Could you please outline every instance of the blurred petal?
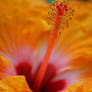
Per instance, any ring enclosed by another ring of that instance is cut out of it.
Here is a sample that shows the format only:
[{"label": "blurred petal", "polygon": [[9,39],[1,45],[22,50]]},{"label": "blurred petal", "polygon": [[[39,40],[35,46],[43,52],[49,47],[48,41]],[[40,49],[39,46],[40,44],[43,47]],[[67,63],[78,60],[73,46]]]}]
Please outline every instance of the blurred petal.
[{"label": "blurred petal", "polygon": [[29,88],[24,77],[22,76],[14,76],[12,77],[13,76],[5,78],[1,80],[0,81],[0,92],[32,92]]},{"label": "blurred petal", "polygon": [[[39,4],[39,2],[37,3],[37,1],[37,0],[34,1],[36,3],[32,3],[33,1],[33,0],[18,0],[20,1],[14,0],[5,0],[0,2],[0,20],[0,52],[4,57],[9,58],[7,59],[15,65],[20,62],[24,60],[24,61],[28,61],[28,62],[32,63],[33,60],[34,48],[37,46],[41,39],[38,38],[40,38],[41,35],[46,35],[43,33],[47,33],[49,29],[49,27],[46,21],[47,12],[43,12],[43,11],[48,9],[48,8],[47,4]],[[43,0],[40,1],[43,2]],[[2,10],[3,9],[5,10]],[[44,39],[44,36],[43,37]],[[39,42],[38,40],[39,39]]]},{"label": "blurred petal", "polygon": [[[75,83],[77,84],[72,84],[72,85],[68,87],[67,91],[64,92],[91,92],[92,90],[92,82],[91,84],[89,83],[84,83],[86,84],[82,83]],[[92,81],[92,80],[91,79],[91,81]]]},{"label": "blurred petal", "polygon": [[7,76],[11,76],[16,75],[16,73],[13,66],[5,59],[4,58],[0,56],[0,79],[1,79]]}]

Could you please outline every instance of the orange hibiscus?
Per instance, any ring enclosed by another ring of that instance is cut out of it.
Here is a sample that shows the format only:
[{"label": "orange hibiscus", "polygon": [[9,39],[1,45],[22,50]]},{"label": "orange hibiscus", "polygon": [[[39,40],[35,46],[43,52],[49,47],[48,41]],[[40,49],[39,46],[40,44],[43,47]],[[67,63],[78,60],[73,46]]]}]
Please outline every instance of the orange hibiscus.
[{"label": "orange hibiscus", "polygon": [[[65,28],[69,26],[68,24],[72,17],[73,11],[70,5],[64,1],[57,0],[55,4],[54,2],[51,7],[50,11],[48,11],[48,4],[42,0],[39,1],[35,0],[5,0],[0,1],[0,80],[0,92],[31,92],[31,90],[34,92],[64,92],[68,87],[70,85],[77,82],[86,82],[87,80],[92,78],[91,70],[92,70],[91,66],[92,56],[92,34],[91,29],[92,31],[91,23],[88,22],[92,20],[90,9],[91,10],[92,9],[91,2],[89,3],[85,3],[85,4],[88,8],[87,10],[84,8],[82,3],[78,2],[71,2],[71,4],[80,9],[81,12],[77,11],[75,12],[75,16],[72,22],[70,23],[70,28],[68,29]],[[47,18],[47,10],[49,14],[49,21],[50,25],[49,26],[46,20]],[[61,33],[61,37],[57,36]]]}]

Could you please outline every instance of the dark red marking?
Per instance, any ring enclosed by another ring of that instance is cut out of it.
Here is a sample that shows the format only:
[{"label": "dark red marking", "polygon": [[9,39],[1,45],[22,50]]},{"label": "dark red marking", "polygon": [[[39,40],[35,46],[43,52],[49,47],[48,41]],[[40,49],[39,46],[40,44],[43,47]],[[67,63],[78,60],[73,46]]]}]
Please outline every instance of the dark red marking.
[{"label": "dark red marking", "polygon": [[67,5],[64,5],[65,10],[67,7]]},{"label": "dark red marking", "polygon": [[[50,81],[56,76],[56,69],[54,65],[53,64],[49,64],[47,70],[47,71],[45,75],[45,77],[42,84],[40,89],[39,92],[56,92],[60,90],[63,90],[66,86],[65,80],[60,80],[53,82]],[[24,75],[29,86],[33,91],[33,92],[37,92],[35,91],[36,87],[34,89],[32,86],[33,80],[35,80],[36,75],[39,69],[40,65],[38,66],[37,71],[33,74],[35,75],[31,75],[32,66],[27,62],[24,62],[20,63],[20,64],[16,66],[16,71],[18,75]]]},{"label": "dark red marking", "polygon": [[57,92],[62,90],[66,87],[66,83],[65,80],[57,80],[59,81],[51,82],[46,86],[46,88],[44,92]]},{"label": "dark red marking", "polygon": [[61,7],[64,5],[61,3],[60,6]]},{"label": "dark red marking", "polygon": [[65,11],[68,11],[68,9],[67,5],[64,5]]},{"label": "dark red marking", "polygon": [[56,76],[56,69],[54,65],[53,64],[49,64],[47,70],[45,77],[43,81],[43,86],[42,84],[41,92],[55,92],[63,90],[66,86],[65,80],[60,80],[53,82],[50,81]]},{"label": "dark red marking", "polygon": [[56,8],[59,8],[59,6],[56,6]]},{"label": "dark red marking", "polygon": [[32,67],[29,63],[25,62],[24,62],[20,63],[20,64],[16,66],[16,71],[18,75],[24,75],[29,86],[31,89],[32,84],[31,83],[31,73]]}]

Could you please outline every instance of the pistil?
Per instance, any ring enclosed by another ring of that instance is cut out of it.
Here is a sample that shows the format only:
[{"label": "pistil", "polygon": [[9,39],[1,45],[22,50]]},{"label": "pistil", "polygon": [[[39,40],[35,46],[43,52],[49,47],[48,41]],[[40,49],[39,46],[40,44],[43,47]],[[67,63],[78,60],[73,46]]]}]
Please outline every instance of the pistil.
[{"label": "pistil", "polygon": [[48,18],[49,16],[49,21],[52,27],[51,32],[52,30],[52,35],[50,41],[49,41],[47,49],[43,60],[41,64],[37,75],[33,85],[34,86],[32,87],[37,89],[34,91],[38,92],[39,91],[42,84],[42,82],[45,76],[46,71],[48,66],[48,62],[53,48],[55,42],[59,32],[63,30],[64,30],[65,27],[68,27],[69,22],[68,24],[68,22],[70,19],[72,15],[72,11],[71,7],[69,7],[65,1],[62,1],[62,2],[59,0],[58,0],[53,3],[52,4],[50,7],[50,10],[48,11],[49,15]]}]

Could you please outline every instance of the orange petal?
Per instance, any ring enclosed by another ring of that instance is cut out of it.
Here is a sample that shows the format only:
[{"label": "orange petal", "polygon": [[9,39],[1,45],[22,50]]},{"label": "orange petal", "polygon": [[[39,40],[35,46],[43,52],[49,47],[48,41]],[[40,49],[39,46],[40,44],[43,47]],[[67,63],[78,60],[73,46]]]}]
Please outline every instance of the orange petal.
[{"label": "orange petal", "polygon": [[70,62],[72,61],[72,66],[75,67],[82,67],[80,66],[84,67],[85,64],[86,66],[86,64],[91,62],[92,60],[92,25],[91,27],[92,23],[92,11],[91,13],[92,6],[92,2],[73,2],[71,3],[75,6],[73,7],[76,7],[75,11],[77,12],[75,15],[75,16],[70,27],[70,31],[66,34],[61,42],[60,48],[65,48],[63,49],[66,54],[68,54],[71,59]]},{"label": "orange petal", "polygon": [[82,83],[75,83],[77,84],[73,84],[70,86],[68,88],[65,92],[92,92],[92,82],[91,84],[89,83],[84,83],[86,84]]},{"label": "orange petal", "polygon": [[0,79],[1,79],[7,76],[15,75],[16,74],[12,65],[4,58],[0,56]]},{"label": "orange petal", "polygon": [[[7,51],[7,53],[11,53],[19,47],[18,45],[20,45],[20,46],[24,44],[30,44],[31,41],[31,44],[35,42],[34,40],[37,40],[37,38],[42,37],[40,36],[49,30],[49,27],[46,21],[47,16],[48,6],[45,2],[44,4],[44,0],[41,0],[39,1],[43,3],[40,3],[36,0],[19,0],[21,1],[11,0],[10,1],[6,0],[4,1],[1,1],[0,4],[0,10],[1,14],[0,21],[1,19],[0,24],[0,50],[5,53],[6,49]],[[3,9],[5,10],[2,10]]]},{"label": "orange petal", "polygon": [[7,77],[1,80],[0,83],[0,92],[32,92],[29,88],[24,77],[25,76],[9,76],[11,77]]}]

